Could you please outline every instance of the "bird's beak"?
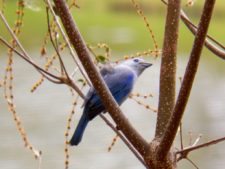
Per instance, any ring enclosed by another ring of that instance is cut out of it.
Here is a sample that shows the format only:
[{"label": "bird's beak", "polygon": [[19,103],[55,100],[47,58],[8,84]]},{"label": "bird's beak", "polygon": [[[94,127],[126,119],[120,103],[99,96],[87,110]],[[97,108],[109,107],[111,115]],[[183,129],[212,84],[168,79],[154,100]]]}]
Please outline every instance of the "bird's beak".
[{"label": "bird's beak", "polygon": [[147,68],[153,65],[153,64],[146,62],[141,62],[141,65],[146,68]]}]

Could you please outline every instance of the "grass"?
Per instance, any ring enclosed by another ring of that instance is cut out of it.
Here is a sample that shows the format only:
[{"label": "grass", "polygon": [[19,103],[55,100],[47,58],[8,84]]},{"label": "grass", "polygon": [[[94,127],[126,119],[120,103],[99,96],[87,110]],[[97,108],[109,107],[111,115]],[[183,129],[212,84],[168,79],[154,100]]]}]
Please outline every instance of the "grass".
[{"label": "grass", "polygon": [[[82,8],[73,10],[73,15],[86,42],[90,44],[95,44],[101,42],[107,43],[113,51],[114,54],[128,54],[149,49],[153,49],[153,42],[143,21],[136,13],[133,8],[133,12],[127,11],[113,11],[107,3],[118,3],[121,1],[113,1],[111,0],[107,1],[100,0],[96,3],[91,0],[87,0],[79,3]],[[26,8],[25,12],[23,29],[20,38],[22,42],[26,47],[33,48],[40,48],[44,36],[47,30],[45,9],[42,7],[41,11],[36,12]],[[159,47],[162,48],[162,44],[164,32],[165,12],[155,13],[147,13],[147,16]],[[184,25],[181,23],[180,29],[179,46],[179,53],[189,53],[192,46],[193,37]],[[224,44],[225,40],[223,35],[225,24],[216,14],[214,17],[208,33]],[[7,7],[5,11],[6,16],[12,26],[14,24],[15,18],[16,3],[12,1],[6,3]],[[165,9],[164,8],[160,1],[155,1],[152,7]],[[221,9],[222,0],[218,0],[216,11]],[[0,34],[5,37],[7,31],[1,29]],[[194,10],[201,7],[199,1],[197,1]],[[194,23],[198,23],[197,15],[194,19]],[[191,14],[192,7],[187,11]],[[144,0],[143,3],[148,3]],[[207,50],[204,51],[208,54]]]}]

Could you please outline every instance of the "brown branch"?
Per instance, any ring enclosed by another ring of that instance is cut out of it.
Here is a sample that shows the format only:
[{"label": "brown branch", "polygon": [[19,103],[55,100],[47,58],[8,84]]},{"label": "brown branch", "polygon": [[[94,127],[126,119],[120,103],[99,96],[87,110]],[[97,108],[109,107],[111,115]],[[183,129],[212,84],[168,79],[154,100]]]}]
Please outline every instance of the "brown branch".
[{"label": "brown branch", "polygon": [[[221,44],[215,40],[215,39],[208,35],[207,36],[207,37],[205,41],[205,46],[213,53],[221,58],[225,60],[225,47]],[[197,27],[193,24],[185,14],[183,10],[181,10],[181,18],[184,23],[193,34],[195,35],[197,31]],[[214,42],[215,44],[215,45],[213,44]]]},{"label": "brown branch", "polygon": [[21,50],[24,54],[24,56],[31,60],[31,59],[28,54],[23,47],[19,41],[17,37],[9,25],[9,24],[4,16],[0,10],[0,15],[1,19],[6,27],[11,36],[12,36],[13,40],[15,40],[15,41],[17,45]]},{"label": "brown branch", "polygon": [[[37,69],[37,71],[47,79],[52,82],[58,84],[62,84],[62,80],[61,78],[54,75],[50,73],[43,69],[31,60],[23,54],[19,52],[19,51],[14,48],[7,42],[1,37],[0,36],[0,41],[6,46],[18,55],[23,59],[33,66],[33,67]],[[49,76],[53,78],[54,79],[49,78],[48,75]],[[46,76],[47,74],[48,76]],[[56,81],[57,80],[59,81]]]},{"label": "brown branch", "polygon": [[[188,153],[181,153],[179,157],[177,158],[176,156],[176,161],[178,162],[183,159],[185,158],[185,159],[189,158],[187,157]],[[195,147],[198,143],[200,140],[202,135],[200,134],[196,139],[194,143],[193,144],[189,144],[191,145],[187,147],[189,148],[192,147]],[[184,149],[182,145],[181,150],[178,151],[182,151]],[[177,155],[176,152],[175,155]]]},{"label": "brown branch", "polygon": [[185,159],[190,162],[196,169],[200,169],[199,168],[191,159],[187,158]]},{"label": "brown branch", "polygon": [[[195,35],[197,31],[197,26],[194,25],[190,20],[186,13],[182,10],[181,11],[181,19],[184,19],[184,23],[187,24],[186,26],[193,30],[193,34]],[[206,38],[207,36],[206,42],[208,38],[210,41],[211,39],[211,41],[224,50],[225,50],[225,46],[221,44],[212,37],[213,36],[207,35]]]},{"label": "brown branch", "polygon": [[[225,60],[225,46],[220,43],[214,39],[214,38],[209,35],[207,35],[205,41],[205,46],[213,53],[221,58]],[[180,13],[181,17],[181,18],[184,23],[193,34],[194,35],[196,34],[197,30],[197,26],[194,25],[190,20],[186,14],[182,9]],[[164,0],[161,1],[166,5],[169,4]]]},{"label": "brown branch", "polygon": [[65,1],[63,0],[54,0],[54,3],[59,16],[60,17],[69,38],[78,55],[79,58],[92,82],[95,89],[99,95],[101,99],[107,110],[117,125],[120,130],[122,131],[125,136],[132,144],[141,155],[145,155],[147,152],[148,147],[149,147],[147,142],[144,139],[131,125],[121,111],[118,105],[115,101],[110,92],[106,86],[100,74],[94,64],[89,54],[88,50],[84,41],[70,13],[67,5]]},{"label": "brown branch", "polygon": [[61,73],[63,76],[64,72],[67,78],[68,80],[69,78],[69,76],[64,63],[61,57],[60,52],[59,53],[57,42],[55,45],[52,35],[52,33],[50,25],[49,12],[49,10],[47,6],[46,9],[47,19],[48,31],[50,39],[51,42],[58,57],[60,63],[61,69]]},{"label": "brown branch", "polygon": [[89,86],[91,86],[90,80],[87,77],[87,76],[84,71],[82,67],[79,62],[78,63],[76,56],[75,58],[75,53],[71,46],[71,45],[63,29],[60,24],[54,11],[50,0],[45,0],[47,6],[50,10],[50,12],[51,12],[57,26],[61,33],[64,40],[65,40],[66,44],[67,45],[71,55],[75,63],[79,69],[81,73],[85,79]]},{"label": "brown branch", "polygon": [[171,115],[175,102],[175,97],[176,75],[176,59],[177,47],[178,33],[179,27],[180,5],[180,0],[169,0],[168,2],[167,13],[165,29],[164,37],[164,41],[162,55],[160,74],[160,90],[159,97],[158,112],[156,128],[155,136],[159,138],[163,135],[165,129]]},{"label": "brown branch", "polygon": [[182,121],[180,124],[180,134],[179,132],[180,138],[180,144],[182,150],[184,146],[183,145],[183,138],[182,125]]},{"label": "brown branch", "polygon": [[176,154],[180,154],[182,156],[187,157],[188,153],[192,151],[197,150],[201,148],[202,148],[216,144],[220,142],[225,141],[225,137],[221,137],[223,138],[216,139],[202,144],[195,146],[188,147],[183,149],[184,150],[177,151]]},{"label": "brown branch", "polygon": [[159,160],[163,160],[167,155],[171,147],[176,135],[177,130],[179,126],[189,97],[194,79],[196,74],[201,53],[205,40],[206,35],[213,11],[215,0],[206,0],[204,6],[202,14],[196,35],[193,47],[191,52],[190,57],[185,73],[179,93],[177,101],[167,127],[165,132],[163,136],[157,151],[157,156]]},{"label": "brown branch", "polygon": [[100,116],[111,129],[116,133],[127,146],[130,150],[137,158],[147,169],[148,167],[143,159],[140,155],[133,147],[127,139],[114,127],[103,114],[100,114]]},{"label": "brown branch", "polygon": [[14,48],[7,42],[1,37],[0,36],[0,41],[6,46],[16,53],[19,56],[31,65],[45,78],[51,82],[57,84],[66,84],[71,87],[84,99],[85,97],[84,95],[77,85],[76,85],[71,77],[66,78],[55,76],[55,75],[50,73],[42,68],[34,62],[28,58],[30,58],[31,57],[27,57]]},{"label": "brown branch", "polygon": [[[5,45],[16,53],[26,61],[36,68],[37,71],[50,81],[54,83],[56,83],[60,84],[61,82],[61,78],[54,75],[46,71],[36,64],[35,63],[23,47],[22,45],[13,31],[9,25],[6,19],[0,10],[0,15],[1,19],[15,42],[22,52],[22,54],[13,47],[6,41],[2,38],[0,36],[0,39],[4,45]],[[48,75],[49,76],[53,78],[54,79],[49,78]],[[47,76],[46,76],[47,73],[48,76]],[[56,81],[57,80],[59,81]]]}]

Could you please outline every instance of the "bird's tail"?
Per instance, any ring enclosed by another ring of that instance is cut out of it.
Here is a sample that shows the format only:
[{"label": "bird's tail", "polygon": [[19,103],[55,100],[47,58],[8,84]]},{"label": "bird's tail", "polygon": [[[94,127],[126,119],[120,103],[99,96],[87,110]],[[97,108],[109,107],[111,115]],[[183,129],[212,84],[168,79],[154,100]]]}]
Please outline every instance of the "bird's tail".
[{"label": "bird's tail", "polygon": [[82,115],[75,131],[70,141],[70,145],[77,145],[79,144],[81,140],[86,127],[89,121],[88,117],[87,115],[83,113],[83,115]]}]

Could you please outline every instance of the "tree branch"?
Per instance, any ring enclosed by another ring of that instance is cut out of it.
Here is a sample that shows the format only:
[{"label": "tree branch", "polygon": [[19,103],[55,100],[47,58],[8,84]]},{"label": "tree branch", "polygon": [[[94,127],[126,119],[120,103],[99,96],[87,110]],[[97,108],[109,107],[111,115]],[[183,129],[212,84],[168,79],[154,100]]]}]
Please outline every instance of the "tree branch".
[{"label": "tree branch", "polygon": [[50,39],[51,42],[58,57],[61,69],[61,73],[62,75],[65,74],[67,79],[71,79],[70,78],[67,71],[64,63],[61,57],[60,53],[58,49],[58,47],[54,42],[52,35],[51,27],[50,25],[49,12],[49,8],[46,7],[47,23],[48,27],[48,31]]},{"label": "tree branch", "polygon": [[[24,56],[26,55],[19,52],[19,51],[14,48],[7,42],[1,37],[0,36],[0,41],[7,47],[18,55],[23,59],[30,64],[35,68],[36,68],[37,71],[47,79],[52,82],[58,84],[62,84],[62,79],[60,77],[56,76],[55,75],[48,72],[39,66],[34,62],[30,59],[29,58],[31,57]],[[52,78],[47,77],[49,76]]]},{"label": "tree branch", "polygon": [[102,114],[100,114],[100,116],[111,129],[116,133],[127,146],[131,152],[135,155],[140,162],[148,169],[148,167],[142,157],[134,148],[130,143],[129,140],[128,140],[116,129],[117,128],[113,126],[112,123],[110,123],[106,117]]},{"label": "tree branch", "polygon": [[[225,46],[224,46],[209,35],[207,35],[207,38],[205,40],[205,46],[213,53],[221,58],[225,60]],[[187,27],[193,34],[194,35],[195,35],[197,31],[197,27],[192,23],[184,11],[181,9],[180,15],[183,22]],[[169,4],[164,0],[162,0],[163,3],[167,5]]]},{"label": "tree branch", "polygon": [[202,148],[216,144],[220,142],[225,141],[225,137],[223,137],[218,139],[212,140],[211,141],[195,146],[193,146],[185,148],[182,150],[176,152],[176,154],[180,154],[182,156],[180,157],[186,158],[189,152],[190,153],[192,151],[197,150],[201,148]]},{"label": "tree branch", "polygon": [[196,35],[193,47],[191,52],[190,57],[185,73],[179,93],[177,101],[165,132],[163,136],[157,151],[157,156],[159,160],[163,160],[167,155],[171,147],[176,135],[176,133],[182,118],[190,93],[197,69],[200,58],[201,53],[205,40],[205,39],[212,14],[214,5],[215,4],[215,0],[206,0],[204,6],[202,14]]},{"label": "tree branch", "polygon": [[158,112],[156,129],[155,136],[159,138],[163,135],[165,129],[171,115],[175,102],[175,93],[176,79],[175,81],[176,75],[176,63],[177,43],[179,26],[180,6],[180,0],[170,0],[168,1],[167,12],[166,23],[165,27],[164,40],[162,55],[161,65],[160,76],[160,90],[159,97]]},{"label": "tree branch", "polygon": [[[207,37],[205,41],[205,45],[210,51],[224,60],[225,60],[225,47],[218,42],[210,36],[208,34]],[[195,35],[197,31],[197,27],[192,23],[184,12],[185,11],[181,10],[181,18],[184,23],[191,32]],[[216,44],[213,44],[214,43]]]},{"label": "tree branch", "polygon": [[121,130],[127,139],[128,139],[141,155],[145,155],[147,152],[148,147],[149,147],[147,142],[144,139],[131,125],[121,111],[118,105],[115,101],[110,92],[106,86],[100,74],[94,64],[89,54],[88,50],[84,41],[72,17],[70,13],[67,5],[65,1],[63,0],[54,0],[55,5],[59,16],[60,17],[69,38],[78,55],[78,56],[86,71],[89,77],[90,78],[95,89],[99,95],[108,112],[115,122],[120,130]]},{"label": "tree branch", "polygon": [[62,36],[66,43],[70,52],[75,63],[79,69],[81,73],[85,79],[89,86],[91,86],[90,80],[87,77],[87,76],[84,71],[80,64],[75,56],[75,53],[71,46],[71,45],[65,33],[58,20],[51,4],[50,0],[45,0],[46,2],[46,4],[50,10],[50,12],[51,12],[56,24],[60,31],[62,35]]}]

